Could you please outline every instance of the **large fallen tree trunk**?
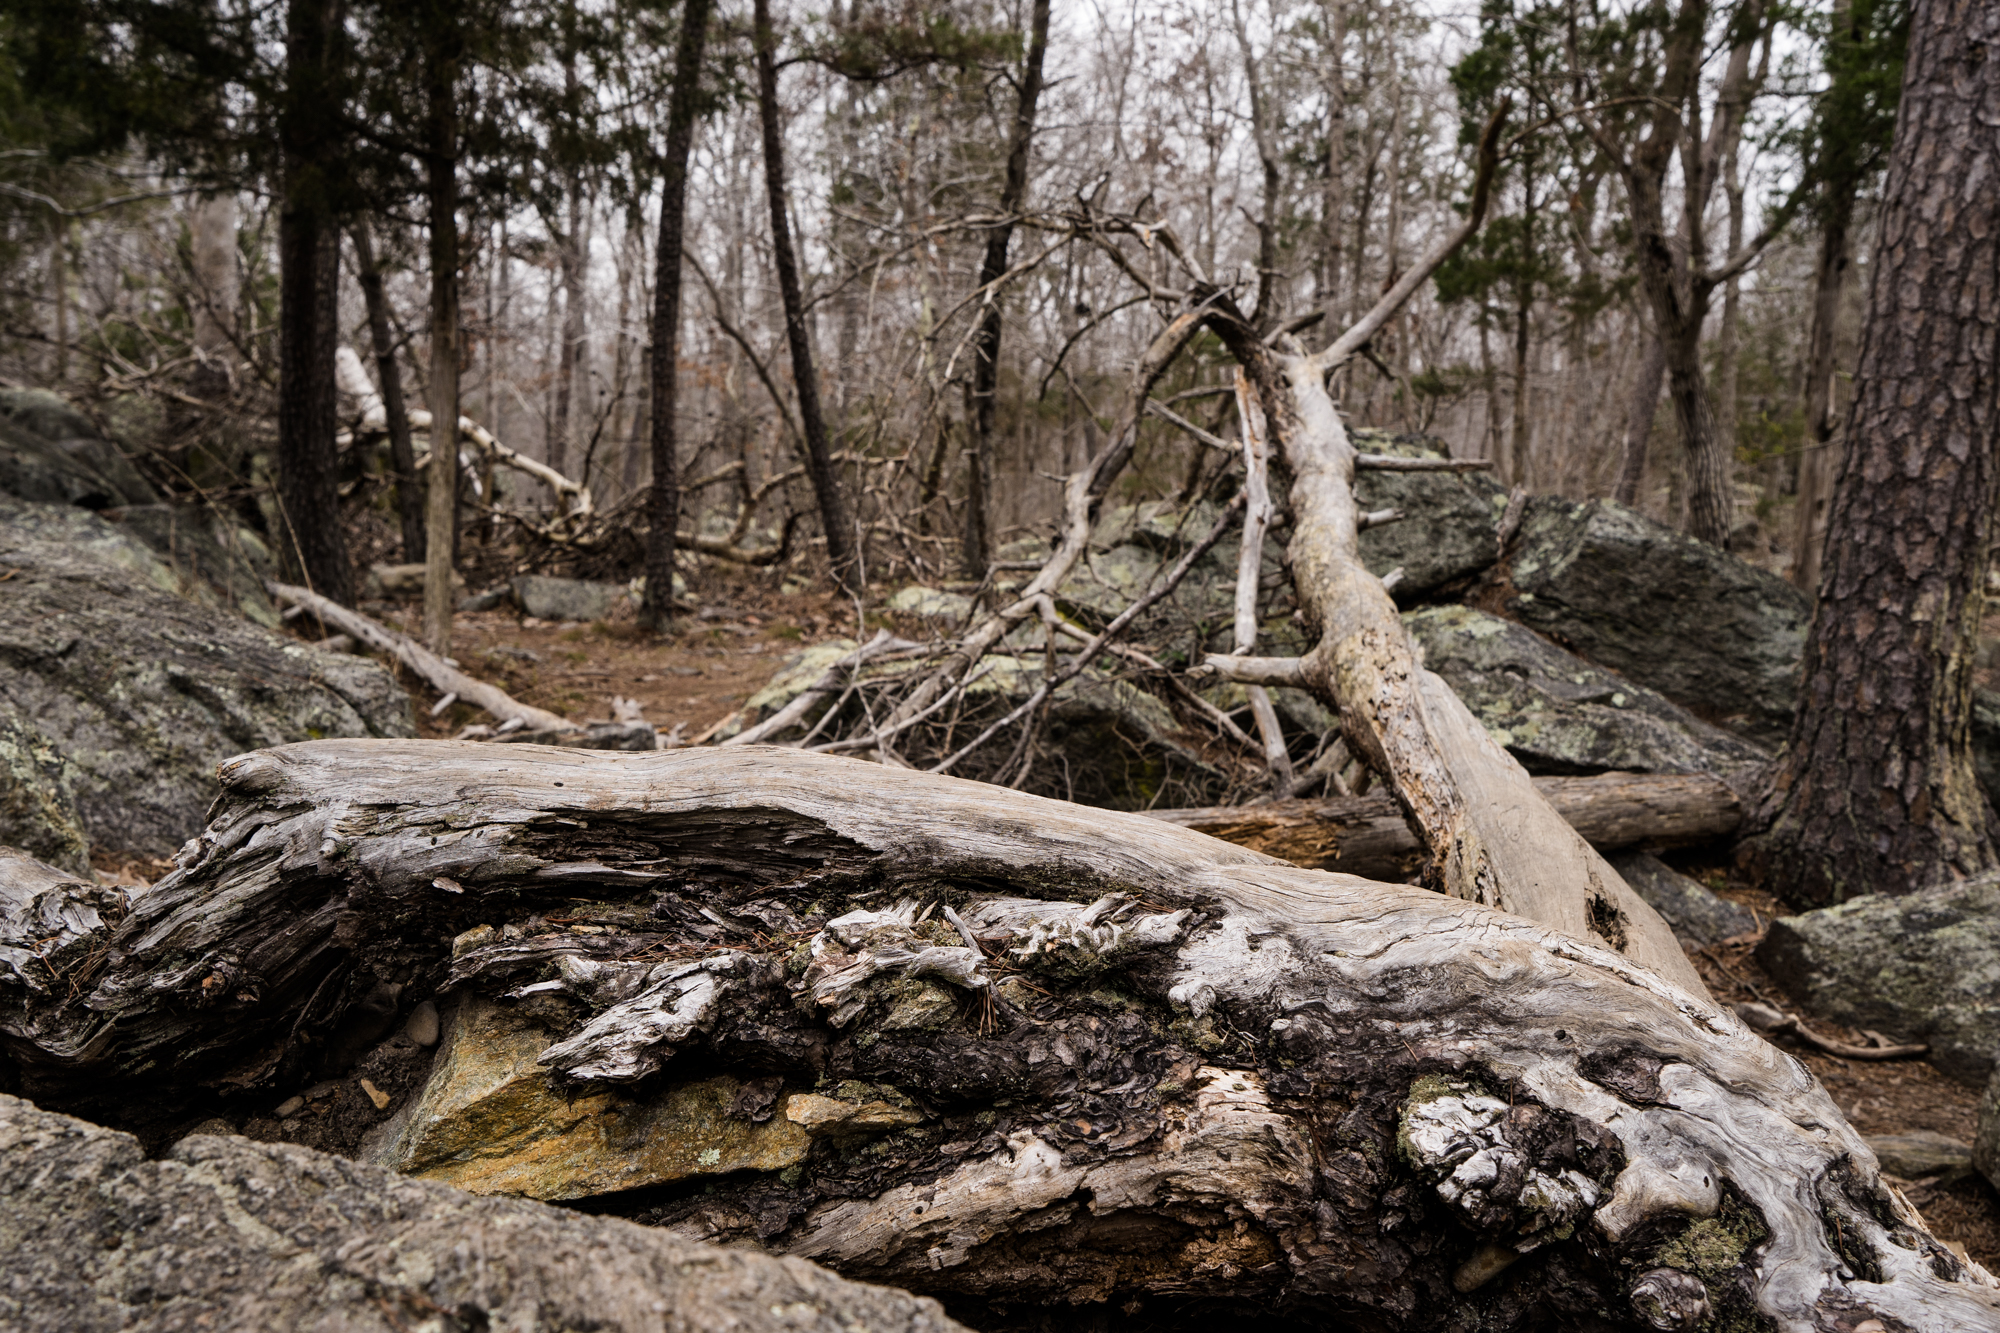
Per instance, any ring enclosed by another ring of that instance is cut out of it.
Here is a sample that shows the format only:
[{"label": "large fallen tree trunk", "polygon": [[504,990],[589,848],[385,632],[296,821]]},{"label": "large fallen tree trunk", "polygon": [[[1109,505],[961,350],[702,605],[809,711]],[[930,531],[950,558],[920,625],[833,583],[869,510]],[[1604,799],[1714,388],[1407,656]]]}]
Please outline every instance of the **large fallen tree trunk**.
[{"label": "large fallen tree trunk", "polygon": [[0,978],[0,1032],[18,1089],[47,1105],[116,1117],[235,1113],[253,1135],[286,1132],[265,1110],[328,1069],[342,1043],[435,996],[447,1015],[435,1064],[355,1149],[430,1179],[546,1199],[587,1198],[701,1238],[756,1243],[937,1296],[987,1327],[1049,1327],[1071,1306],[1187,1329],[1225,1315],[1382,1328],[1971,1329],[1995,1325],[1992,1281],[1934,1241],[1806,1070],[1721,1011],[1610,951],[1505,913],[1421,889],[1299,869],[1175,826],[952,779],[768,747],[615,755],[542,748],[330,740],[230,760],[211,825],[125,916],[98,888],[0,879],[0,937],[15,965]]},{"label": "large fallen tree trunk", "polygon": [[[1401,880],[1413,871],[1423,851],[1396,802],[1385,793],[1366,796],[1286,800],[1253,805],[1147,811],[1149,817],[1188,828],[1309,868],[1338,870],[1368,878]],[[1741,825],[1740,799],[1726,783],[1710,776],[1615,773],[1594,776],[1534,778],[1533,786],[1563,820],[1599,852],[1642,846],[1686,846],[1727,838]]]}]

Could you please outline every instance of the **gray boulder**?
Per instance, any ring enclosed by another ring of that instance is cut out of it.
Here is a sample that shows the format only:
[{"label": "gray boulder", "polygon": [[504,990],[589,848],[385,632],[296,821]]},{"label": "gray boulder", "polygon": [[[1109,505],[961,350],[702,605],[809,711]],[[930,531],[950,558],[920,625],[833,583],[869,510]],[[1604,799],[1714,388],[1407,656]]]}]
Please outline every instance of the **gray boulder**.
[{"label": "gray boulder", "polygon": [[[1357,474],[1355,488],[1356,503],[1365,513],[1395,508],[1407,515],[1403,520],[1367,529],[1360,536],[1360,553],[1366,567],[1379,576],[1401,567],[1403,574],[1393,593],[1404,604],[1439,596],[1452,585],[1465,583],[1497,562],[1497,533],[1508,500],[1505,490],[1486,473],[1406,472],[1364,471]],[[1448,457],[1442,444],[1433,438],[1358,428],[1350,433],[1356,449],[1362,452],[1415,457]]]},{"label": "gray boulder", "polygon": [[0,498],[0,566],[15,569],[0,597],[0,698],[72,763],[74,798],[92,842],[119,852],[169,853],[201,827],[218,761],[244,751],[316,737],[414,735],[408,695],[384,668],[365,658],[321,651],[178,595],[181,582],[144,543],[84,510],[35,505]]},{"label": "gray boulder", "polygon": [[1896,1135],[1869,1136],[1866,1140],[1884,1171],[1905,1180],[1935,1179],[1942,1184],[1952,1184],[1970,1175],[1974,1168],[1973,1149],[1964,1142],[1934,1131],[1918,1130]]},{"label": "gray boulder", "polygon": [[619,602],[629,597],[629,587],[622,583],[609,583],[531,575],[514,578],[512,585],[516,601],[526,615],[546,620],[563,621],[594,621],[604,619]]},{"label": "gray boulder", "polygon": [[1946,1073],[1970,1083],[1985,1083],[2000,1055],[2000,875],[1987,875],[1921,894],[1899,897],[1869,895],[1774,922],[1757,955],[1768,972],[1808,1013],[1856,1028],[1880,1031],[1896,1042],[1928,1042],[1933,1063]]},{"label": "gray boulder", "polygon": [[1700,883],[1672,869],[1649,852],[1629,852],[1610,856],[1610,862],[1627,884],[1662,915],[1686,950],[1713,945],[1755,930],[1758,922],[1751,912],[1715,894]]},{"label": "gray boulder", "polygon": [[698,1244],[664,1231],[513,1199],[482,1198],[307,1149],[204,1134],[185,1138],[151,1161],[134,1138],[0,1096],[0,1284],[0,1326],[24,1333],[91,1333],[128,1329],[338,1329],[364,1333],[433,1329],[733,1330],[737,1333],[946,1333],[960,1328],[929,1298],[843,1280],[805,1261]]},{"label": "gray boulder", "polygon": [[1660,694],[1571,654],[1523,626],[1476,609],[1439,605],[1404,614],[1404,624],[1423,651],[1425,664],[1448,682],[1485,726],[1532,774],[1564,774],[1611,771],[1721,774],[1768,758],[1762,750],[1699,719]]},{"label": "gray boulder", "polygon": [[102,438],[94,426],[61,397],[44,391],[16,390],[0,392],[0,493],[32,501],[100,509],[157,503],[161,497],[114,444]]},{"label": "gray boulder", "polygon": [[1677,533],[1609,500],[1577,504],[1548,496],[1531,501],[1502,579],[1508,615],[1724,727],[1769,746],[1782,742],[1791,717],[1811,605],[1801,593],[1783,580],[1705,542]]}]

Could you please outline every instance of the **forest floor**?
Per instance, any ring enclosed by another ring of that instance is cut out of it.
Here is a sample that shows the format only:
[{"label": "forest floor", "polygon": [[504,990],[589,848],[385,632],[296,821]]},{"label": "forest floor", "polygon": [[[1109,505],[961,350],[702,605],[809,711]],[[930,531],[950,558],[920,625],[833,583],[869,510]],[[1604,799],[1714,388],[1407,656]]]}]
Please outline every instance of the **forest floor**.
[{"label": "forest floor", "polygon": [[[825,594],[779,592],[765,578],[747,575],[703,578],[692,614],[684,615],[665,636],[640,631],[629,616],[587,625],[534,622],[511,610],[457,616],[453,656],[472,674],[500,686],[520,700],[582,721],[610,719],[614,697],[636,700],[661,731],[691,742],[730,716],[769,681],[790,655],[827,637],[858,637],[855,607]],[[1930,1130],[1969,1144],[1974,1137],[1979,1091],[1948,1078],[1921,1060],[1848,1061],[1781,1039],[1819,1078],[1860,1133],[1871,1136]],[[1992,1270],[2000,1272],[2000,1194],[1977,1173],[1951,1186],[1916,1181],[1903,1188],[1937,1236]],[[1715,996],[1725,1002],[1756,1000],[1795,1014],[1798,1010],[1757,964],[1752,939],[1699,952],[1694,959]],[[1680,859],[1678,867],[1769,921],[1787,909],[1724,862]],[[421,681],[405,676],[415,698],[419,734],[447,738],[466,724],[489,719],[461,702],[432,718],[436,695]],[[93,857],[100,872],[123,883],[149,883],[171,868],[166,861],[102,854]],[[414,601],[366,607],[389,624],[414,631],[419,613]],[[867,631],[886,625],[910,638],[925,637],[918,623],[903,624],[869,613]],[[1865,1046],[1864,1035],[1815,1021],[1821,1034]]]}]

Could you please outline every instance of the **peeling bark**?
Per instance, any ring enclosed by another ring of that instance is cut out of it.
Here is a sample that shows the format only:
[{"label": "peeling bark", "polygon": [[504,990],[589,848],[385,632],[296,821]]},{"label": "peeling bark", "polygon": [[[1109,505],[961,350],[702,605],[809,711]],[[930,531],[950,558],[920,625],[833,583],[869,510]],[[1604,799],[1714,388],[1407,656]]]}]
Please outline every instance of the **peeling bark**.
[{"label": "peeling bark", "polygon": [[707,1239],[751,1242],[944,1298],[1003,1326],[1014,1306],[1116,1308],[1185,1329],[1219,1313],[1412,1330],[1477,1316],[1483,1329],[1688,1327],[1705,1310],[1723,1327],[1965,1329],[1994,1323],[2000,1291],[1930,1238],[1809,1072],[1724,1012],[1596,945],[1484,907],[1417,889],[1296,868],[1142,816],[1084,809],[969,782],[762,747],[618,755],[402,742],[310,742],[230,760],[212,824],[126,918],[77,916],[47,991],[0,985],[0,1034],[22,1091],[51,1107],[168,1115],[176,1102],[267,1102],[292,1086],[374,997],[488,999],[546,1026],[549,1088],[652,1105],[724,1073],[739,1085],[729,1115],[783,1114],[811,1138],[791,1168],[683,1178],[597,1203]]}]

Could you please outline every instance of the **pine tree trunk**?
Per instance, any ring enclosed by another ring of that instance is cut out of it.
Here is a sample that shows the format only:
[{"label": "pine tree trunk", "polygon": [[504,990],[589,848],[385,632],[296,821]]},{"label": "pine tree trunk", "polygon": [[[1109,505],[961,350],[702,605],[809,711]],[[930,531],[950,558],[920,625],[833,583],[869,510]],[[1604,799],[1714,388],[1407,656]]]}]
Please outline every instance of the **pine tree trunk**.
[{"label": "pine tree trunk", "polygon": [[1795,901],[1823,902],[1865,893],[1907,893],[1995,866],[1990,809],[1975,776],[1970,745],[1972,678],[1996,495],[1995,435],[2000,423],[2000,197],[1991,184],[2000,170],[2000,59],[2000,10],[1980,0],[1920,0],[1913,13],[1907,68],[1873,262],[1867,323],[1828,530],[1825,573],[1807,646],[1800,709],[1774,784],[1774,820],[1757,851],[1777,886]]},{"label": "pine tree trunk", "polygon": [[[970,410],[972,437],[963,557],[968,578],[983,578],[991,558],[994,456],[993,439],[1002,319],[999,296],[995,292],[987,297],[973,345],[973,376]],[[999,212],[1005,220],[989,231],[978,281],[981,288],[998,281],[1007,269],[1014,214],[1019,210],[1025,196],[1029,155],[1043,78],[1050,8],[1049,0],[1034,0],[1026,61],[1021,74],[1015,120],[1012,126]]]},{"label": "pine tree trunk", "polygon": [[338,16],[334,0],[294,0],[287,12],[287,70],[292,84],[280,128],[284,161],[284,192],[279,221],[280,295],[278,441],[278,496],[284,529],[278,536],[284,566],[315,591],[346,605],[354,599],[353,571],[340,519],[337,485],[335,352],[337,343],[338,239],[331,208],[338,166],[329,126],[339,108],[326,105]]},{"label": "pine tree trunk", "polygon": [[1807,445],[1800,464],[1796,504],[1794,584],[1809,595],[1817,592],[1821,574],[1825,532],[1825,510],[1836,460],[1832,448],[1837,422],[1834,407],[1834,384],[1838,322],[1841,300],[1852,269],[1851,228],[1855,194],[1853,184],[1836,192],[1823,224],[1816,273],[1805,392]]},{"label": "pine tree trunk", "polygon": [[711,9],[710,0],[687,0],[676,50],[675,81],[670,97],[655,280],[647,395],[640,414],[648,416],[652,477],[647,509],[646,583],[640,614],[641,623],[655,629],[664,628],[672,617],[676,542],[680,505],[678,433],[678,377],[680,308],[687,170],[695,128],[701,66]]},{"label": "pine tree trunk", "polygon": [[[778,275],[806,455],[806,467],[816,495],[834,581],[845,595],[859,595],[862,585],[855,530],[831,457],[819,398],[818,381],[809,346],[803,297],[785,199],[785,175],[777,93],[776,42],[767,0],[754,0],[754,26],[758,93],[766,182],[772,232],[774,265]],[[663,403],[656,405],[656,420],[665,413]]]}]

